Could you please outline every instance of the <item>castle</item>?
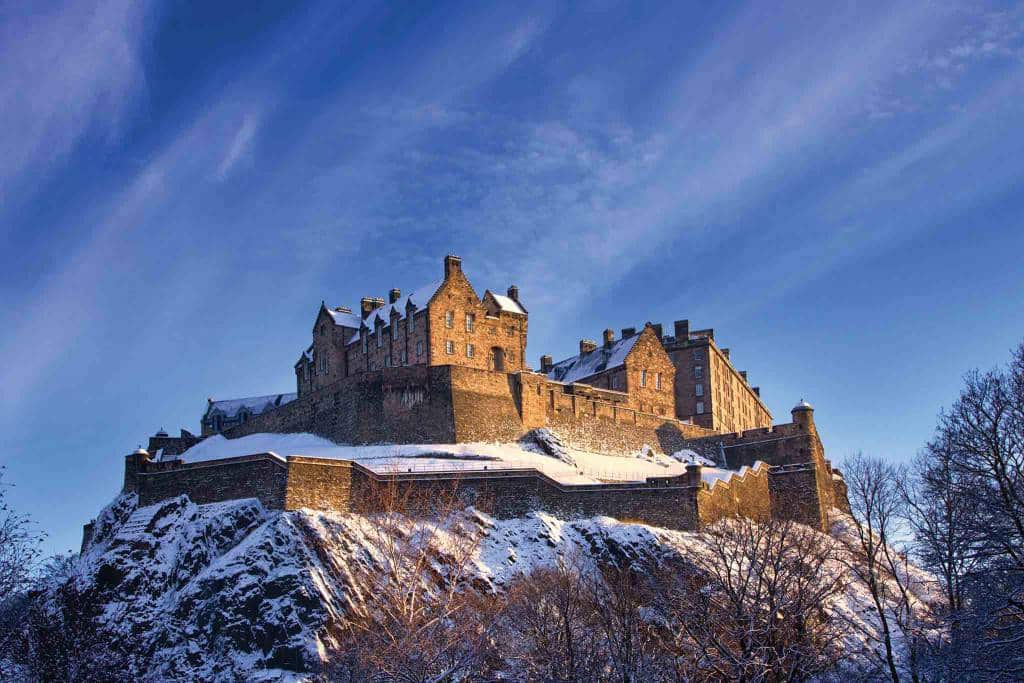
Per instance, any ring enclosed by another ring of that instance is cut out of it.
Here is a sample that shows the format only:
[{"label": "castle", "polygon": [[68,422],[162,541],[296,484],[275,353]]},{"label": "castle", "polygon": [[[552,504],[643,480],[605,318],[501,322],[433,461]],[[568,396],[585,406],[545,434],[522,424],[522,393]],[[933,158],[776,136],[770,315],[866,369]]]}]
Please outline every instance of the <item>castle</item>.
[{"label": "castle", "polygon": [[[688,320],[675,321],[671,336],[658,324],[622,329],[619,338],[608,328],[599,342],[581,339],[578,354],[555,363],[550,355],[541,356],[539,372],[526,365],[528,310],[513,285],[503,295],[487,290],[480,297],[463,272],[460,258],[449,255],[443,261],[443,279],[403,294],[393,288],[387,298],[363,297],[357,315],[350,307],[320,305],[312,329],[312,341],[295,363],[296,393],[208,402],[199,438],[184,430],[175,438],[162,431],[150,439],[149,448],[126,456],[124,490],[137,492],[143,505],[185,493],[200,503],[253,496],[272,508],[361,509],[370,483],[384,481],[404,486],[437,487],[454,480],[470,499],[490,500],[496,514],[515,515],[542,508],[568,515],[601,514],[691,530],[726,514],[774,514],[824,528],[830,508],[846,506],[843,479],[826,458],[810,405],[802,401],[793,409],[791,423],[775,424],[757,389],[731,363],[729,349],[718,347],[712,329],[690,330]],[[522,441],[542,432],[554,434],[567,445],[586,451],[633,456],[644,448],[668,455],[686,450],[702,454],[731,474],[723,485],[708,485],[697,463],[675,476],[569,485],[535,470],[480,470],[382,473],[354,462],[262,453],[192,464],[177,456],[206,437],[219,433],[230,439],[258,433],[313,433],[343,444],[441,444]]]}]

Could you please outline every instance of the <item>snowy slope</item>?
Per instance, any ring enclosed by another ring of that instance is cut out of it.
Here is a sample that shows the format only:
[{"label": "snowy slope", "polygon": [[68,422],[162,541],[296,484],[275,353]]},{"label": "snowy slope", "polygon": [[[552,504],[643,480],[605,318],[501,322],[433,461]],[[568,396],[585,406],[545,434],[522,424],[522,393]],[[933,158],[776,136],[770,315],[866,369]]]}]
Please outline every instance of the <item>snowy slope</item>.
[{"label": "snowy slope", "polygon": [[[310,680],[320,664],[320,655],[331,642],[325,627],[370,592],[353,577],[363,575],[355,568],[369,568],[371,575],[380,566],[381,528],[371,519],[359,515],[301,510],[292,512],[267,511],[254,499],[207,505],[192,504],[185,496],[138,510],[133,495],[118,497],[98,518],[93,543],[80,558],[74,580],[83,590],[96,592],[104,605],[105,628],[117,638],[136,643],[134,666],[157,680]],[[649,558],[673,552],[685,556],[704,552],[700,535],[599,518],[567,522],[539,512],[516,520],[496,520],[475,512],[467,518],[482,540],[472,553],[472,584],[480,590],[501,592],[517,574],[554,564],[563,556]],[[852,585],[835,607],[847,620],[872,627],[869,595]],[[847,647],[851,653],[865,647],[864,637],[850,634]]]}]

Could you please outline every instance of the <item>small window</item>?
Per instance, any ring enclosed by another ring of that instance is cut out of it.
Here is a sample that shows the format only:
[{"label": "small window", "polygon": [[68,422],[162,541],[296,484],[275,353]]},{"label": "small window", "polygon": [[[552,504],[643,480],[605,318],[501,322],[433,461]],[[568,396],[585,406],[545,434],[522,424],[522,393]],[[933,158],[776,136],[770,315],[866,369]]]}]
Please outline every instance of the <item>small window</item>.
[{"label": "small window", "polygon": [[446,354],[450,355],[454,355],[454,342],[448,339],[445,343]]},{"label": "small window", "polygon": [[417,341],[416,346],[416,355],[420,357],[423,353],[423,342],[421,341]]},{"label": "small window", "polygon": [[325,336],[326,334],[326,329],[325,325],[320,325],[319,332],[320,336]]},{"label": "small window", "polygon": [[454,324],[454,312],[449,310],[450,311],[446,311],[445,318],[445,326],[448,328],[453,328]]},{"label": "small window", "polygon": [[658,390],[662,389],[662,380],[661,373],[656,373],[655,376],[655,385]]},{"label": "small window", "polygon": [[383,347],[383,329],[379,326],[376,331],[376,345],[379,349]]},{"label": "small window", "polygon": [[703,377],[703,367],[701,366],[694,366],[693,371],[694,369],[694,377],[698,379],[704,378]]},{"label": "small window", "polygon": [[401,352],[401,364],[405,366],[408,362],[407,352],[404,348]]},{"label": "small window", "polygon": [[474,329],[475,319],[475,315],[471,313],[467,313],[465,317],[465,325],[466,331],[472,332]]},{"label": "small window", "polygon": [[467,358],[473,358],[474,356],[474,345],[470,343],[466,345],[466,354]]},{"label": "small window", "polygon": [[407,320],[407,331],[410,333],[414,332],[415,328],[415,317],[413,313],[410,313]]},{"label": "small window", "polygon": [[704,395],[703,385],[699,383],[695,385],[695,395],[699,397]]},{"label": "small window", "polygon": [[398,323],[397,319],[392,322],[391,329],[392,334],[391,335],[393,340],[398,340]]},{"label": "small window", "polygon": [[368,353],[368,349],[367,336],[363,331],[361,340],[362,344],[362,351],[364,354]]},{"label": "small window", "polygon": [[642,387],[646,387],[647,385],[647,371],[645,370],[641,370],[640,379],[640,386]]},{"label": "small window", "polygon": [[705,406],[704,402],[697,402],[696,405],[696,413],[699,414],[703,414],[705,411]]},{"label": "small window", "polygon": [[694,350],[693,353],[693,359],[696,361],[700,361],[702,357],[701,351],[699,350]]}]

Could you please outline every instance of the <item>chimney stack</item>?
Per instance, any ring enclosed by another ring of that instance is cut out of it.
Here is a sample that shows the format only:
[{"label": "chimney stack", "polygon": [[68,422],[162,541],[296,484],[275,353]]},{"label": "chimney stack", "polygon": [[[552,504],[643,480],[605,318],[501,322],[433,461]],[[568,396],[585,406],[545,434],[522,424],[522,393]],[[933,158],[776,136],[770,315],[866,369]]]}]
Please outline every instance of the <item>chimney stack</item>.
[{"label": "chimney stack", "polygon": [[461,258],[450,254],[444,257],[444,279],[447,280],[453,275],[458,272],[461,272]]},{"label": "chimney stack", "polygon": [[510,285],[507,290],[507,296],[514,301],[519,302],[519,291],[517,285]]},{"label": "chimney stack", "polygon": [[394,288],[389,291],[389,303],[395,303],[401,296],[401,290],[397,288]]},{"label": "chimney stack", "polygon": [[760,397],[760,387],[758,386],[754,386],[756,387],[752,387],[752,390],[756,396]]},{"label": "chimney stack", "polygon": [[603,343],[605,348],[610,348],[614,343],[614,331],[611,329],[605,329],[603,333]]},{"label": "chimney stack", "polygon": [[361,315],[364,320],[375,310],[383,306],[384,304],[384,299],[377,297],[363,297],[360,301]]},{"label": "chimney stack", "polygon": [[540,359],[540,365],[541,373],[548,374],[552,370],[553,366],[553,360],[552,356],[548,355],[542,355]]},{"label": "chimney stack", "polygon": [[689,338],[689,320],[678,320],[674,322],[674,333],[677,341],[687,341]]},{"label": "chimney stack", "polygon": [[634,336],[636,332],[635,328],[629,327],[631,328],[621,328],[621,338],[624,339]]},{"label": "chimney stack", "polygon": [[663,331],[662,324],[659,323],[655,324],[650,324],[656,335],[659,340],[661,340],[663,335]]},{"label": "chimney stack", "polygon": [[730,349],[728,348],[722,348],[721,351],[722,354],[727,360],[730,359]]},{"label": "chimney stack", "polygon": [[747,380],[747,371],[743,370],[742,370],[738,372],[742,378],[746,383]]},{"label": "chimney stack", "polygon": [[580,339],[579,345],[580,355],[586,354],[596,350],[597,346],[596,342],[592,340],[586,339]]}]

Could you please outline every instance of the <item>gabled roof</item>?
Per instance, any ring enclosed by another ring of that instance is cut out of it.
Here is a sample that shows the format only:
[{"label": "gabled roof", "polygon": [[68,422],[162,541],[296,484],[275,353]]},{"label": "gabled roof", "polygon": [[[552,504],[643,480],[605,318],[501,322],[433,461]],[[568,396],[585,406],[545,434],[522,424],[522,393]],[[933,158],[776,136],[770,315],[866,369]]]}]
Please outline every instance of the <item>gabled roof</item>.
[{"label": "gabled roof", "polygon": [[400,319],[405,317],[408,304],[412,304],[417,311],[425,308],[433,296],[442,285],[444,281],[436,281],[418,288],[407,295],[398,299],[395,303],[387,304],[373,312],[366,320],[366,325],[371,328],[375,326],[375,321],[379,319],[384,325],[389,324],[392,310],[398,313]]},{"label": "gabled roof", "polygon": [[547,376],[556,381],[567,383],[578,382],[601,372],[622,366],[626,358],[640,337],[639,333],[630,337],[617,341],[609,348],[599,347],[593,351],[568,358],[554,365]]},{"label": "gabled roof", "polygon": [[489,295],[501,311],[511,313],[522,315],[527,315],[525,308],[518,302],[510,297],[493,293],[489,290],[486,290],[484,296],[485,301]]},{"label": "gabled roof", "polygon": [[362,321],[359,315],[354,314],[350,312],[341,311],[323,306],[332,319],[335,325],[355,329],[359,329]]},{"label": "gabled roof", "polygon": [[214,413],[219,413],[229,418],[235,417],[243,408],[252,415],[258,415],[266,411],[288,403],[298,398],[296,393],[285,393],[271,395],[232,399],[209,402],[204,417],[208,416]]}]

